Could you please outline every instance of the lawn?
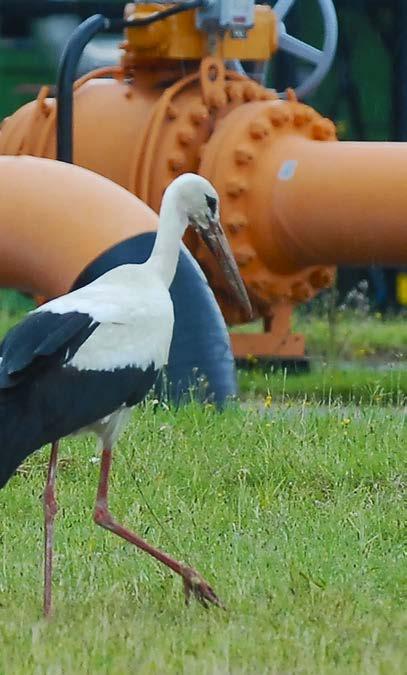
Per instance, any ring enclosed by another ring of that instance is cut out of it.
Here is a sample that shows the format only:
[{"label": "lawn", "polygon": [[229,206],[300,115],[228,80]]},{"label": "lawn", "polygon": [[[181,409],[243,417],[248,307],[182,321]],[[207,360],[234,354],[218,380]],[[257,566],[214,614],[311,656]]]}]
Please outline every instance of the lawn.
[{"label": "lawn", "polygon": [[335,357],[340,359],[362,361],[367,360],[372,362],[385,359],[397,362],[407,359],[407,318],[406,314],[384,317],[379,314],[360,314],[348,310],[337,312],[333,323],[328,322],[326,316],[309,313],[300,312],[294,316],[293,330],[304,334],[306,341],[307,352],[313,356],[329,357],[332,350]]},{"label": "lawn", "polygon": [[297,405],[292,399],[280,405],[251,404],[217,413],[213,408],[191,405],[177,412],[148,404],[134,414],[134,421],[117,448],[112,489],[112,512],[156,544],[199,568],[229,608],[204,610],[197,602],[185,609],[180,581],[130,545],[93,525],[91,516],[98,471],[92,440],[65,440],[58,481],[59,511],[56,530],[55,617],[49,624],[41,619],[42,508],[41,495],[48,455],[38,452],[0,494],[2,563],[0,569],[0,673],[18,675],[36,673],[93,674],[154,673],[223,674],[229,673],[390,674],[406,672],[406,459],[407,433],[405,411],[402,407]]},{"label": "lawn", "polygon": [[[334,315],[334,321],[328,321],[327,315],[316,312],[306,312],[303,307],[293,316],[292,331],[304,334],[307,354],[312,358],[318,358],[353,361],[360,363],[366,362],[375,363],[381,360],[400,362],[407,359],[407,318],[405,313],[398,315],[384,317],[379,314],[361,314],[357,312],[348,310],[344,311],[338,310]],[[262,330],[261,322],[257,321],[249,324],[234,327],[232,331],[241,332],[258,332]]]},{"label": "lawn", "polygon": [[262,397],[265,401],[270,403],[275,400],[295,399],[301,401],[329,404],[333,400],[346,405],[350,403],[373,405],[397,404],[402,405],[407,402],[407,368],[391,368],[375,369],[358,366],[350,367],[323,367],[314,364],[308,373],[293,374],[289,375],[280,369],[274,372],[270,369],[240,370],[239,375],[239,384],[242,398]]}]

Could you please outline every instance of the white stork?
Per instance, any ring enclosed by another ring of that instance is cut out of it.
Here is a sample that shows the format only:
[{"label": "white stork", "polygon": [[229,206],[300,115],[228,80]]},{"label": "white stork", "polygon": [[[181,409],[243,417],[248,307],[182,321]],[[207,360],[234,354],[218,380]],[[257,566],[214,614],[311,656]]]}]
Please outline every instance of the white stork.
[{"label": "white stork", "polygon": [[161,206],[158,232],[151,256],[145,264],[128,264],[112,269],[88,285],[51,301],[32,311],[6,335],[0,347],[0,489],[27,456],[47,443],[52,446],[44,497],[45,541],[44,584],[44,612],[47,616],[51,610],[53,531],[56,512],[55,483],[59,439],[80,432],[95,432],[103,449],[100,476],[94,513],[95,522],[149,553],[182,577],[187,601],[191,592],[203,603],[222,605],[213,590],[195,570],[173,559],[115,521],[108,509],[108,484],[113,446],[129,417],[133,406],[142,401],[153,385],[160,370],[167,363],[173,328],[173,308],[169,290],[176,269],[182,237],[188,224],[195,228],[218,257],[239,300],[250,314],[250,303],[219,221],[219,202],[217,193],[207,180],[194,174],[184,174],[175,180],[165,192]]}]

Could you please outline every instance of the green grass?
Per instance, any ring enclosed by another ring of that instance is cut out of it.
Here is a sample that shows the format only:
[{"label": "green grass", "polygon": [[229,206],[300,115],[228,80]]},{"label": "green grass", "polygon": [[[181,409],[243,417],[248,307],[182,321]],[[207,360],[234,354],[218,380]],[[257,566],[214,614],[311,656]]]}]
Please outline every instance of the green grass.
[{"label": "green grass", "polygon": [[[255,369],[239,371],[239,385],[244,396],[271,396],[277,399],[291,397],[327,403],[335,398],[345,403],[354,402],[368,404],[402,403],[407,397],[407,323],[405,315],[384,318],[379,315],[361,315],[356,312],[337,311],[334,326],[324,317],[317,314],[305,314],[303,310],[294,315],[293,330],[304,334],[311,368],[309,373],[289,375],[267,368],[256,368],[255,360],[251,359]],[[235,329],[241,332],[255,332],[261,330],[259,321]]]},{"label": "green grass", "polygon": [[309,373],[288,375],[281,371],[261,370],[240,370],[239,375],[239,386],[243,397],[266,396],[279,400],[284,399],[306,399],[311,402],[329,403],[333,400],[347,404],[351,402],[359,404],[378,405],[395,404],[402,405],[407,399],[407,369],[387,369],[382,370],[360,367],[344,369],[313,366]]},{"label": "green grass", "polygon": [[355,312],[348,311],[344,312],[338,311],[334,326],[330,325],[326,317],[311,314],[307,316],[302,313],[294,316],[293,330],[303,333],[306,340],[307,352],[312,355],[328,356],[333,348],[336,357],[342,359],[354,359],[358,360],[384,358],[398,361],[407,358],[407,319],[406,315],[393,316],[384,318],[380,315],[359,315]]},{"label": "green grass", "polygon": [[34,308],[36,303],[29,297],[24,295],[17,291],[10,289],[0,289],[0,325],[1,329],[7,328],[7,324],[10,320],[15,322],[26,312]]},{"label": "green grass", "polygon": [[[41,497],[48,455],[38,452],[0,494],[1,527],[0,604],[0,674],[61,673],[174,673],[221,674],[232,673],[389,674],[406,672],[406,515],[405,498],[407,429],[403,408],[280,405],[269,409],[230,409],[219,415],[211,408],[191,405],[177,413],[159,408],[154,414],[151,404],[138,412],[116,451],[112,489],[112,512],[156,544],[192,563],[206,576],[229,609],[205,611],[199,604],[183,607],[181,583],[145,555],[93,524],[91,517],[98,470],[91,440],[65,440],[58,480],[59,511],[56,530],[55,617],[49,624],[41,619],[42,510]],[[151,506],[165,529],[160,529],[147,504]]]},{"label": "green grass", "polygon": [[[294,314],[292,331],[304,334],[305,338],[307,354],[312,357],[325,357],[333,356],[338,359],[360,361],[383,359],[395,361],[405,360],[407,356],[407,325],[406,314],[384,318],[380,315],[361,315],[356,312],[337,310],[334,324],[329,323],[326,316],[322,316],[316,313],[307,314],[303,311]],[[235,332],[258,332],[262,330],[260,321],[233,328]]]},{"label": "green grass", "polygon": [[[406,314],[384,317],[379,314],[361,314],[357,311],[345,310],[336,312],[334,325],[329,323],[326,315],[316,311],[309,313],[303,308],[294,313],[292,330],[305,334],[307,352],[311,357],[326,358],[334,355],[336,359],[355,360],[359,362],[380,360],[402,361],[407,359],[407,325]],[[33,307],[33,302],[16,291],[0,289],[0,334],[17,321],[22,314]],[[232,331],[243,332],[257,332],[262,330],[261,322],[257,321],[250,324],[234,327]]]}]

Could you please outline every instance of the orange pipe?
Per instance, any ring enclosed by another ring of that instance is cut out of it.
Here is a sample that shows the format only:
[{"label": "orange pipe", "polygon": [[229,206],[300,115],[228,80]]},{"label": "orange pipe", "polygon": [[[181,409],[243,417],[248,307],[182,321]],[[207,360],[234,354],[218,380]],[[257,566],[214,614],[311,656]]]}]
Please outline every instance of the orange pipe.
[{"label": "orange pipe", "polygon": [[385,265],[406,264],[407,257],[407,145],[399,143],[322,142],[287,135],[276,142],[269,157],[269,175],[271,183],[265,189],[264,198],[271,201],[270,221],[278,231],[278,249],[299,267],[321,264],[344,265],[368,265],[378,263]]},{"label": "orange pipe", "polygon": [[[407,248],[403,214],[407,214],[407,202],[404,197],[407,161],[405,144],[367,143],[337,143],[333,123],[291,97],[286,101],[276,100],[259,85],[228,72],[214,87],[204,67],[199,74],[187,76],[165,90],[159,86],[170,66],[149,68],[138,68],[135,79],[115,80],[95,79],[76,86],[74,112],[74,162],[107,177],[137,194],[153,208],[158,211],[163,190],[176,175],[185,171],[195,171],[207,176],[220,192],[222,220],[257,314],[268,319],[282,299],[292,305],[309,300],[322,289],[331,285],[334,272],[332,264],[397,264],[406,262]],[[0,133],[0,153],[17,154],[21,151],[51,157],[55,154],[55,101],[40,96],[40,101],[28,104],[5,122]],[[230,303],[217,268],[204,247],[190,236],[188,244],[207,274],[226,318],[231,324],[243,320],[237,307]]]},{"label": "orange pipe", "polygon": [[[114,79],[93,79],[89,81],[82,77],[76,84],[75,89],[73,122],[74,130],[74,163],[100,174],[127,188],[137,144],[134,133],[135,126],[140,134],[149,118],[150,111],[162,91],[139,85],[137,96],[131,87],[123,81]],[[23,154],[49,158],[54,158],[56,154],[55,127],[56,123],[56,108],[55,99],[46,97],[46,87],[38,100],[28,103],[11,116],[5,119],[0,130],[0,154],[9,155]],[[104,71],[98,71],[103,75]]]},{"label": "orange pipe", "polygon": [[107,179],[82,168],[51,160],[29,157],[14,157],[2,156],[0,160],[0,286],[15,288],[33,295],[40,295],[50,298],[67,292],[83,269],[100,254],[119,242],[135,235],[155,230],[157,226],[157,215],[134,195]]}]

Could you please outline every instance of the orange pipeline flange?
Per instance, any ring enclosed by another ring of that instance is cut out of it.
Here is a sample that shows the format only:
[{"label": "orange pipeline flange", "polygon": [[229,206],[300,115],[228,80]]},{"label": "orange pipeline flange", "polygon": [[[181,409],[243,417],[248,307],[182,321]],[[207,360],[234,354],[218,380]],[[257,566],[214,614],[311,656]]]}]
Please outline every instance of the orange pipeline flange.
[{"label": "orange pipeline flange", "polygon": [[[250,102],[233,110],[217,127],[203,150],[199,171],[213,181],[220,193],[222,206],[222,218],[246,284],[260,316],[269,317],[269,309],[275,316],[275,306],[281,307],[281,301],[288,302],[292,305],[309,300],[318,292],[332,283],[334,270],[321,264],[314,266],[296,264],[291,260],[289,245],[281,245],[279,224],[273,213],[273,196],[276,180],[289,180],[290,172],[295,165],[295,156],[287,155],[285,163],[279,152],[276,156],[275,150],[285,137],[292,139],[293,147],[301,138],[336,141],[335,128],[332,122],[325,120],[310,107],[298,102],[291,96],[287,101],[277,100]],[[211,264],[202,247],[196,256],[206,266]],[[241,82],[230,85],[230,96],[235,95]]]},{"label": "orange pipeline flange", "polygon": [[[337,143],[334,124],[297,100],[289,91],[285,102],[255,82],[223,68],[218,60],[207,57],[198,72],[188,74],[165,89],[157,84],[169,76],[170,64],[132,65],[131,74],[116,74],[117,80],[91,80],[77,88],[75,96],[75,161],[105,175],[129,189],[158,211],[164,189],[173,178],[186,171],[201,172],[213,181],[221,196],[221,216],[257,315],[265,320],[266,335],[233,337],[235,353],[241,357],[250,352],[258,355],[299,356],[304,352],[303,338],[290,334],[290,312],[295,305],[308,300],[332,283],[335,264],[397,263],[407,253],[406,232],[402,225],[407,208],[404,189],[407,146],[403,144],[367,143]],[[0,152],[19,152],[22,145],[27,151],[53,156],[55,131],[48,109],[55,105],[49,98],[22,108],[5,122],[0,133]],[[229,323],[239,323],[243,317],[229,298],[219,270],[196,238],[189,235],[188,244],[204,268]]]}]

